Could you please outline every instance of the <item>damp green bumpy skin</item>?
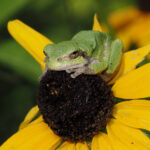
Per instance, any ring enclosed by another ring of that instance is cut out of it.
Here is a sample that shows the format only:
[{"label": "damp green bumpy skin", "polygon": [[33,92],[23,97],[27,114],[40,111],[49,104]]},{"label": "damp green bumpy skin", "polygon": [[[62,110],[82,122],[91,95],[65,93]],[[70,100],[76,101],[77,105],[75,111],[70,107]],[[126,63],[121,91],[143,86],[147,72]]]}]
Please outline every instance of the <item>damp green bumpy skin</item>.
[{"label": "damp green bumpy skin", "polygon": [[95,74],[99,73],[104,75],[102,76],[109,76],[115,73],[120,64],[122,55],[122,51],[123,45],[120,39],[112,40],[109,34],[97,31],[88,30],[86,31],[81,31],[75,35],[72,39],[68,41],[64,41],[57,44],[51,45],[47,45],[44,49],[44,53],[46,56],[45,60],[46,64],[46,69],[54,70],[59,71],[65,70],[66,72],[71,73],[71,77],[74,78],[83,73],[86,74]]}]

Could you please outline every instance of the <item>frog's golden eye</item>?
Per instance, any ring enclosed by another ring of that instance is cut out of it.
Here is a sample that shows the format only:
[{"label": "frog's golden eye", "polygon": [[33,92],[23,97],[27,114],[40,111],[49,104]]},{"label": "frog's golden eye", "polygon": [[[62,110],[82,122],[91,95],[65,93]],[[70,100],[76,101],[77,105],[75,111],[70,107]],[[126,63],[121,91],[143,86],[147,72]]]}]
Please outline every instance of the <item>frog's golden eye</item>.
[{"label": "frog's golden eye", "polygon": [[76,50],[78,51],[75,51],[70,54],[69,55],[57,58],[58,61],[61,61],[65,59],[66,60],[71,60],[77,58],[78,56],[82,56],[82,53],[84,53],[80,50]]},{"label": "frog's golden eye", "polygon": [[74,59],[81,55],[81,53],[78,49],[78,51],[75,51],[69,55],[70,60],[71,59]]},{"label": "frog's golden eye", "polygon": [[44,51],[42,52],[45,54],[43,55],[48,56],[46,52]]},{"label": "frog's golden eye", "polygon": [[79,56],[85,57],[86,56],[86,52],[85,52],[81,50],[76,50],[78,51],[75,51],[69,55],[69,56],[70,59],[74,59],[78,57]]}]

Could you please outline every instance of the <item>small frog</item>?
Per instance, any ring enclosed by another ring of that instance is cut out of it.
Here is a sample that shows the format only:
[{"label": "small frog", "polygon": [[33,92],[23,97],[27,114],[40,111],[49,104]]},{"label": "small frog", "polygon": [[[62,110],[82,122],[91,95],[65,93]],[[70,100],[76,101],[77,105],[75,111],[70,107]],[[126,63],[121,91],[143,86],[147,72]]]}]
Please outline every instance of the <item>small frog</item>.
[{"label": "small frog", "polygon": [[47,45],[44,49],[44,53],[46,56],[45,60],[46,64],[46,68],[51,70],[60,71],[64,70],[68,73],[71,73],[71,77],[74,78],[81,74],[100,74],[104,79],[105,80],[110,80],[111,78],[117,70],[119,66],[121,61],[123,44],[122,44],[121,40],[118,39],[114,40],[111,39],[110,35],[107,34],[102,32],[96,31],[88,30],[86,31],[81,31],[75,35],[72,39],[68,41],[64,41],[57,44],[51,44]]}]

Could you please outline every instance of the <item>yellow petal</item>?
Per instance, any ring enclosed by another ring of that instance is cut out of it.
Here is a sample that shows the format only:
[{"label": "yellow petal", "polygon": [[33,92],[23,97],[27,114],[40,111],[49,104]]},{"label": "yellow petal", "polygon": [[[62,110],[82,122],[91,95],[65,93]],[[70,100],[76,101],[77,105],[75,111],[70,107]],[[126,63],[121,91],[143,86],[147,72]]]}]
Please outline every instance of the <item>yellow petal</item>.
[{"label": "yellow petal", "polygon": [[107,133],[110,140],[110,144],[112,145],[113,150],[131,150],[133,149],[129,149],[131,148],[126,145],[121,141],[120,140],[120,139],[116,137],[114,133],[110,130],[109,129],[107,126]]},{"label": "yellow petal", "polygon": [[39,116],[39,117],[28,124],[27,126],[38,123],[45,121],[44,120],[42,115]]},{"label": "yellow petal", "polygon": [[112,88],[113,93],[115,97],[126,99],[137,99],[141,98],[150,97],[150,63],[143,65],[143,66],[132,71],[122,77],[116,81],[116,82]]},{"label": "yellow petal", "polygon": [[21,130],[20,130],[6,141],[1,147],[1,149],[6,150],[41,150],[55,150],[56,147],[60,144],[61,140],[61,139],[52,132],[48,126],[48,125],[43,122],[39,123],[30,125],[25,128]]},{"label": "yellow petal", "polygon": [[130,36],[127,31],[123,28],[123,29],[118,32],[117,34],[117,38],[119,38],[123,43],[123,50],[124,52],[129,50],[130,47],[132,43],[132,40]]},{"label": "yellow petal", "polygon": [[98,20],[98,15],[95,13],[94,17],[93,30],[100,31],[98,32],[103,32],[102,29],[102,28]]},{"label": "yellow petal", "polygon": [[150,42],[150,34],[146,36],[145,37],[138,41],[137,45],[138,47],[142,47],[149,44]]},{"label": "yellow petal", "polygon": [[132,127],[145,129],[150,131],[150,101],[146,100],[130,100],[132,101],[127,101],[116,104],[113,109],[113,115],[116,119],[125,124]]},{"label": "yellow petal", "polygon": [[[107,128],[108,136],[113,144],[114,149],[117,150],[135,150],[149,150],[150,148],[150,140],[143,132],[138,129],[133,128],[126,126],[118,121],[117,121],[113,119],[108,123]],[[123,147],[120,147],[121,146]]]},{"label": "yellow petal", "polygon": [[[149,25],[150,27],[150,15],[149,13],[145,14],[144,13],[140,15],[136,20],[131,23],[133,24],[128,25],[128,26],[124,31],[122,28],[122,30],[124,34],[128,34],[130,37],[133,43],[137,44],[138,46],[140,42],[141,41],[147,37],[145,36],[149,36],[150,34]],[[138,35],[137,33],[138,30]]]},{"label": "yellow petal", "polygon": [[130,8],[121,9],[112,13],[111,14],[108,19],[110,24],[111,24],[112,27],[116,29],[119,28],[120,28],[125,25],[128,25],[128,23],[132,22],[132,21],[137,19],[137,18],[140,14],[140,10],[139,12],[138,8],[134,7],[128,7]]},{"label": "yellow petal", "polygon": [[87,143],[83,142],[85,143],[77,143],[76,146],[76,150],[89,150]]},{"label": "yellow petal", "polygon": [[92,147],[91,145],[92,149],[93,150],[112,150],[111,143],[110,145],[110,140],[107,135],[107,134],[100,132],[98,135],[94,136],[93,140],[92,141]]},{"label": "yellow petal", "polygon": [[123,74],[125,74],[134,69],[138,63],[139,64],[150,52],[150,44],[148,45],[143,47],[136,50],[130,51],[125,53],[124,56],[124,62],[125,60],[124,65],[124,69]]},{"label": "yellow petal", "polygon": [[65,142],[56,150],[76,150],[75,143]]},{"label": "yellow petal", "polygon": [[41,66],[43,70],[45,66],[44,60],[45,56],[44,57],[43,51],[44,47],[48,44],[52,44],[52,41],[51,41],[41,34],[33,29],[22,22],[18,20],[16,20],[8,22],[8,30],[9,32],[17,42],[23,46],[37,61]]},{"label": "yellow petal", "polygon": [[[127,51],[129,44],[133,43],[137,45],[137,47],[145,46],[146,45],[150,43],[149,39],[150,35],[150,29],[149,31],[150,21],[150,14],[148,13],[144,13],[140,12],[140,16],[139,14],[138,16],[134,21],[133,19],[131,23],[125,25],[123,28],[119,29],[118,34],[117,32],[117,37],[121,39],[124,45],[125,51],[126,49]],[[138,35],[137,33],[138,30]]]},{"label": "yellow petal", "polygon": [[117,79],[126,74],[130,71],[135,69],[138,64],[150,53],[150,44],[148,45],[143,47],[136,50],[134,50],[127,52],[123,54],[122,60],[119,72],[116,75],[112,80],[112,81],[109,82],[109,84],[113,84]]},{"label": "yellow petal", "polygon": [[35,106],[32,108],[31,109],[27,114],[25,118],[21,124],[20,123],[19,129],[21,129],[27,126],[36,116],[39,112],[39,110],[38,106]]}]

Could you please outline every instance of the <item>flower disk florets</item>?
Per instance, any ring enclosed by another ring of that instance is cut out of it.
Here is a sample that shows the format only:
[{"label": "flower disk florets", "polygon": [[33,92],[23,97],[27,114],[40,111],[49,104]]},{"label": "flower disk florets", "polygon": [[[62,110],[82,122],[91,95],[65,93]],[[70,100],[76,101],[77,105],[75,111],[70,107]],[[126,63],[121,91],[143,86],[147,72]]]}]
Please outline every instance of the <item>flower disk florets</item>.
[{"label": "flower disk florets", "polygon": [[81,141],[85,141],[91,138],[95,135],[101,130],[105,127],[108,120],[111,116],[112,109],[114,101],[113,100],[113,95],[110,88],[105,81],[101,79],[98,75],[85,75],[83,74],[75,78],[71,78],[69,74],[64,71],[47,71],[47,73],[41,78],[38,96],[38,105],[41,112],[45,121],[50,127],[54,132],[56,134],[66,140],[76,142]]}]

